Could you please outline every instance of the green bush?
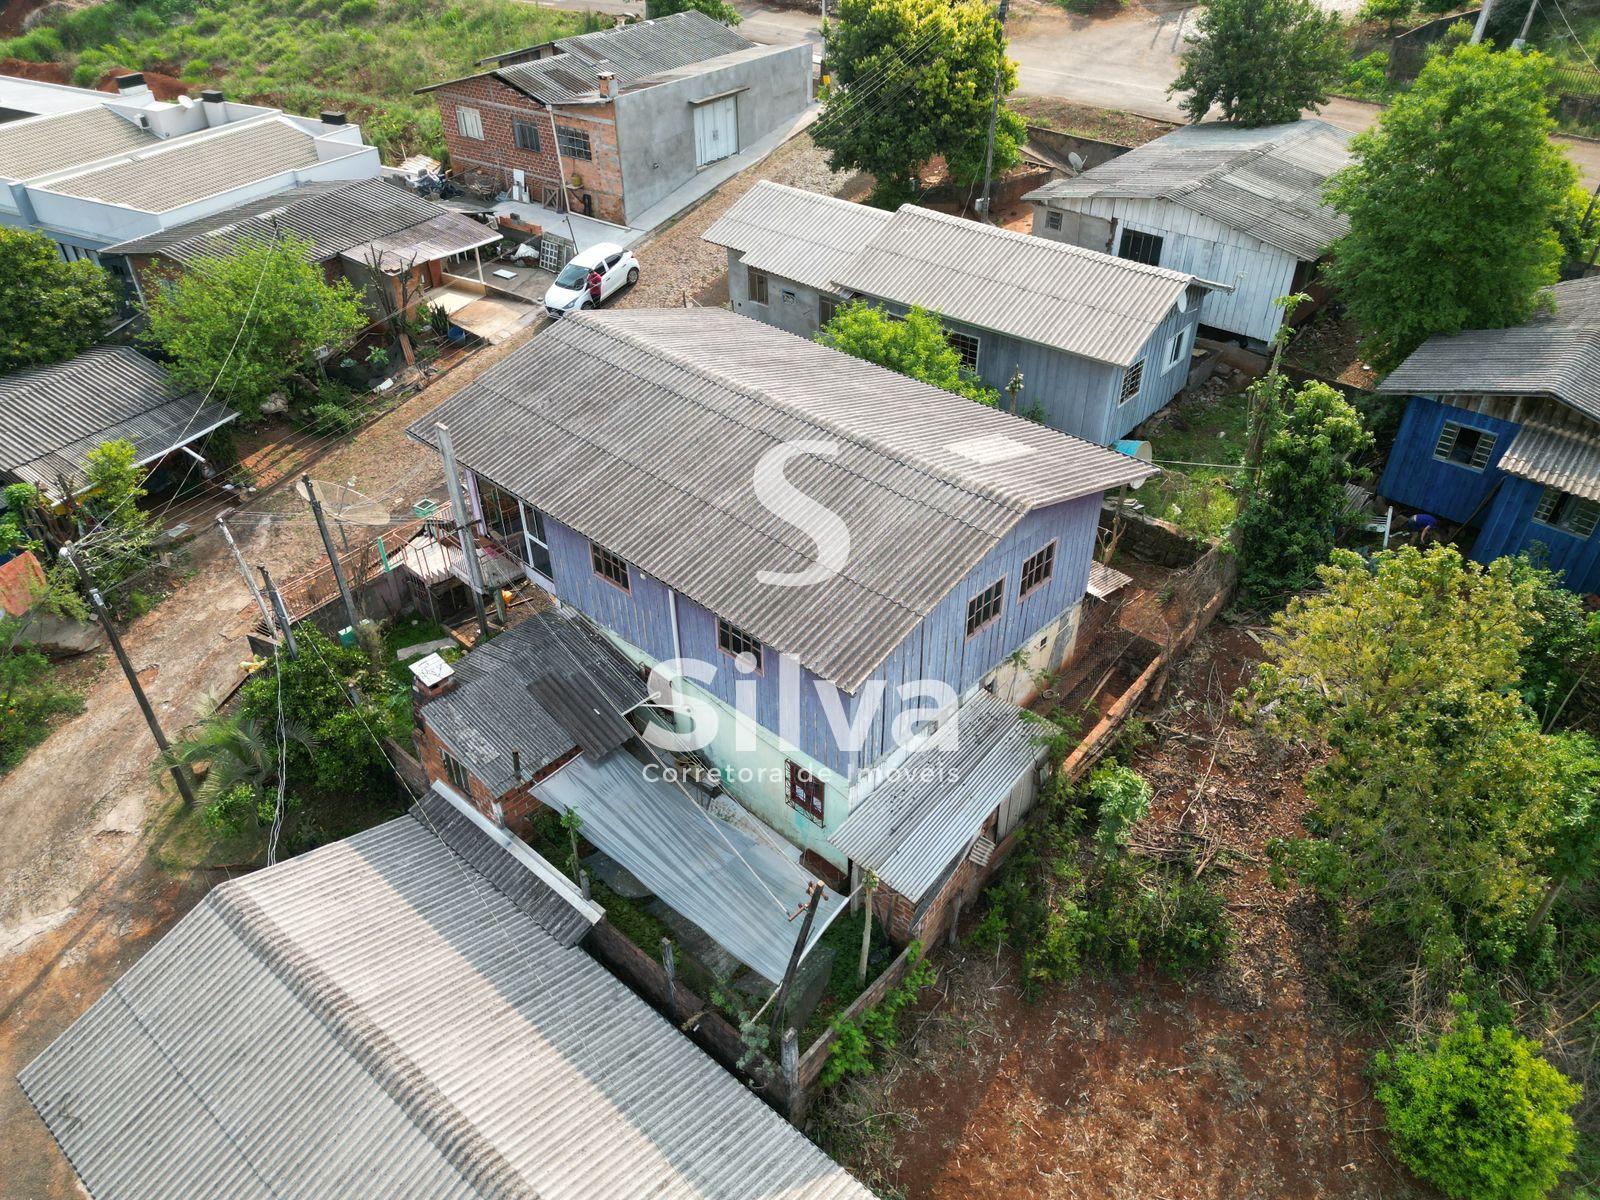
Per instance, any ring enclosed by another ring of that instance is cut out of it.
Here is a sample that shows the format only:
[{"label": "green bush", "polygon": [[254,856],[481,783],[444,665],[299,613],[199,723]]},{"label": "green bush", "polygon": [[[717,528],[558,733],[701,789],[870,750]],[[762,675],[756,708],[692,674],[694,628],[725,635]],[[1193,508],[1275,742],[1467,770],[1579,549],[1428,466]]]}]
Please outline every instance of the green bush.
[{"label": "green bush", "polygon": [[1389,58],[1387,51],[1380,49],[1349,63],[1340,90],[1345,94],[1354,98],[1377,103],[1387,102],[1391,95],[1388,73]]},{"label": "green bush", "polygon": [[52,682],[50,664],[43,654],[28,648],[3,651],[13,641],[20,623],[16,618],[0,618],[0,773],[19,764],[30,749],[47,737],[54,717],[82,711],[81,696]]},{"label": "green bush", "polygon": [[1547,1195],[1569,1163],[1575,1142],[1570,1111],[1580,1097],[1580,1089],[1539,1055],[1537,1044],[1502,1026],[1484,1031],[1475,1015],[1459,1005],[1454,1027],[1427,1048],[1377,1056],[1375,1095],[1385,1110],[1396,1153],[1416,1174],[1455,1200],[1536,1200]]}]

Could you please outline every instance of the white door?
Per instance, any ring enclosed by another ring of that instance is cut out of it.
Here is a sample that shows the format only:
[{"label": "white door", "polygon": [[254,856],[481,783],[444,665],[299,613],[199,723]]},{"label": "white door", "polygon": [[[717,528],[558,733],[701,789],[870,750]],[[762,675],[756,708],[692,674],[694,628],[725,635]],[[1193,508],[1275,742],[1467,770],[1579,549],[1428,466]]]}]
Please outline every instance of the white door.
[{"label": "white door", "polygon": [[737,96],[730,96],[695,108],[696,166],[702,166],[718,161],[738,152]]},{"label": "white door", "polygon": [[520,169],[513,169],[512,200],[527,201],[528,195],[525,172]]}]

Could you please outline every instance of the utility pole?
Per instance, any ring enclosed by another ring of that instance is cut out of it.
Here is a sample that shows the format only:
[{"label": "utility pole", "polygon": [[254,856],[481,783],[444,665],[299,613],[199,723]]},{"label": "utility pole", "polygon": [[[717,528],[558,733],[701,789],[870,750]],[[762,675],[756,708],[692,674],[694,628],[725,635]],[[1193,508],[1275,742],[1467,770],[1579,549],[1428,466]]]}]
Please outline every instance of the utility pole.
[{"label": "utility pole", "polygon": [[801,929],[792,951],[784,977],[773,1000],[770,1036],[776,1038],[784,1017],[784,1008],[795,973],[804,952],[817,909],[825,890],[820,882],[814,880],[808,885],[809,899]]},{"label": "utility pole", "polygon": [[1539,0],[1531,0],[1519,37],[1512,42],[1512,49],[1521,50],[1526,46],[1531,27],[1538,8]]},{"label": "utility pole", "polygon": [[463,554],[482,640],[488,641],[490,633],[483,597],[483,590],[474,531],[474,523],[465,504],[451,436],[447,426],[440,421],[436,427],[447,487],[454,517],[454,525],[462,545]]},{"label": "utility pole", "polygon": [[298,657],[298,651],[289,616],[280,593],[273,583],[265,564],[258,564],[264,585],[271,598],[281,636],[292,660]]},{"label": "utility pole", "polygon": [[1482,43],[1494,4],[1494,0],[1484,0],[1471,39],[1472,44]]},{"label": "utility pole", "polygon": [[993,155],[1001,96],[1005,46],[1004,29],[1010,0],[1000,0],[998,14],[1000,37],[994,78],[992,104],[986,144],[982,197],[979,202],[981,215],[986,222],[990,219]]},{"label": "utility pole", "polygon": [[261,613],[268,630],[272,628],[272,616],[260,590],[247,566],[226,522],[225,514],[218,514],[217,523],[223,537]]},{"label": "utility pole", "polygon": [[327,528],[321,503],[316,495],[314,484],[309,474],[303,474],[302,479],[310,505],[346,611],[350,628],[353,633],[359,628],[359,619],[339,561]]},{"label": "utility pole", "polygon": [[[105,607],[101,595],[71,544],[63,547],[61,554],[74,568],[88,596],[91,605],[109,641],[155,741],[163,755],[170,755],[171,748]],[[171,763],[168,769],[186,805],[192,808],[195,804],[195,797],[186,771],[179,763]]]}]

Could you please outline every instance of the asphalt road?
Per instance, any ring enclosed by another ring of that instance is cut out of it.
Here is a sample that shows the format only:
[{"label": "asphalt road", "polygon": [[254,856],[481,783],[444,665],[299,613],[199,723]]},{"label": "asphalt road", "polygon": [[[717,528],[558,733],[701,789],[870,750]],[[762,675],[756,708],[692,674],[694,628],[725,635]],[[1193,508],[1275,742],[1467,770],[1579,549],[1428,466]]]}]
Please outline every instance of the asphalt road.
[{"label": "asphalt road", "polygon": [[[1147,0],[1147,5],[1112,17],[1084,17],[1068,14],[1055,4],[1015,0],[1008,26],[1011,54],[1018,64],[1020,94],[1049,96],[1161,119],[1184,120],[1176,103],[1165,92],[1177,72],[1179,53],[1191,26],[1193,7],[1178,0]],[[777,44],[809,40],[820,44],[821,7],[810,11],[778,9],[745,0],[734,0],[744,19],[739,30],[756,41]],[[1382,106],[1334,97],[1316,116],[1354,132],[1374,124]],[[1600,185],[1600,142],[1558,135],[1589,187]],[[559,9],[643,15],[643,0],[531,0]],[[1348,8],[1350,4],[1326,0],[1330,7]]]}]

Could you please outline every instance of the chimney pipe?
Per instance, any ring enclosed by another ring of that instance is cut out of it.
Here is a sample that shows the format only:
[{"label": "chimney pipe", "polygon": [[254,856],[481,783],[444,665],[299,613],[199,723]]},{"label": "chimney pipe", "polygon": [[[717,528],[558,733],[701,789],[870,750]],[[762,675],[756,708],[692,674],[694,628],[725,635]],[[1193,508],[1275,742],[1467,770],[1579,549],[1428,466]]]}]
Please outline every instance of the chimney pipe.
[{"label": "chimney pipe", "polygon": [[320,119],[323,124],[334,126],[342,126],[347,124],[347,118],[345,112],[338,110],[323,110],[320,114]]},{"label": "chimney pipe", "polygon": [[146,87],[143,74],[139,72],[133,72],[117,77],[115,82],[119,92],[127,92]]},{"label": "chimney pipe", "polygon": [[616,99],[618,93],[617,78],[613,72],[606,71],[598,73],[598,89],[602,96],[608,99]]},{"label": "chimney pipe", "polygon": [[200,96],[200,101],[211,103],[223,103],[225,98],[222,89],[210,88],[201,91]]}]

